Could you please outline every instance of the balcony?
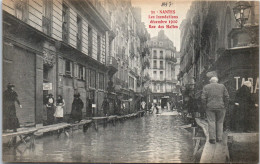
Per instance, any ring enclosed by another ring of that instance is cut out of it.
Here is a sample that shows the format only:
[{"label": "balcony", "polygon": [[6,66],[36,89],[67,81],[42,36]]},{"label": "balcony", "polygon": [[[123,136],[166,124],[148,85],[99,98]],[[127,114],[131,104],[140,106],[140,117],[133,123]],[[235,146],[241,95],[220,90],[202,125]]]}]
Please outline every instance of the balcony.
[{"label": "balcony", "polygon": [[108,75],[109,73],[110,78],[111,77],[118,71],[118,65],[117,61],[114,57],[110,56],[109,55],[106,65],[108,66],[109,70]]}]

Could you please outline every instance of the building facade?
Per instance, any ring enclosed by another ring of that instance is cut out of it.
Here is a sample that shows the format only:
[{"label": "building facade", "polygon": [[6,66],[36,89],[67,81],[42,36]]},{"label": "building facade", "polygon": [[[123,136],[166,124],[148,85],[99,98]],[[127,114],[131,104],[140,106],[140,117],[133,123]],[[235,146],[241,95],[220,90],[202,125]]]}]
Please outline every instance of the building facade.
[{"label": "building facade", "polygon": [[165,35],[163,30],[158,33],[158,36],[151,38],[151,39],[148,44],[149,44],[150,52],[151,53],[150,58],[150,71],[151,83],[150,88],[152,92],[153,98],[152,97],[154,103],[155,102],[161,104],[162,102],[162,106],[165,106],[168,100],[173,97],[173,94],[175,91],[177,81],[175,78],[175,69],[176,59],[175,57],[176,53],[176,49],[173,45],[173,42]]},{"label": "building facade", "polygon": [[[137,31],[137,24],[142,24],[135,20],[130,1],[125,1],[119,5],[119,1],[103,1],[91,0],[87,1],[83,0],[76,1],[70,0],[4,0],[3,6],[3,91],[9,82],[15,84],[23,109],[16,112],[22,125],[31,123],[34,124],[42,123],[46,118],[46,113],[43,102],[45,97],[52,92],[55,98],[59,95],[63,96],[66,105],[64,110],[65,120],[69,118],[74,94],[79,92],[84,103],[83,113],[84,117],[98,116],[103,115],[102,104],[105,97],[110,93],[117,94],[114,89],[120,84],[120,92],[127,93],[131,92],[135,93],[138,87],[137,83],[140,78],[141,68],[141,62],[140,55],[141,50],[137,51],[140,46],[140,37],[147,36],[146,28],[139,38]],[[122,10],[127,13],[124,15],[126,19],[118,19]],[[114,107],[112,101],[111,103],[111,111]]]}]

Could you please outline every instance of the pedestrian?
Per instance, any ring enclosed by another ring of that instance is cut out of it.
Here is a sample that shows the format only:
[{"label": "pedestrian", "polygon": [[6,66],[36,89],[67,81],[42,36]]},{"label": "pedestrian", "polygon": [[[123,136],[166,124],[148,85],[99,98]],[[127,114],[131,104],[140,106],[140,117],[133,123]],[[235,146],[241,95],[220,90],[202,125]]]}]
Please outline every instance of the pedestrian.
[{"label": "pedestrian", "polygon": [[109,103],[107,97],[105,97],[103,102],[102,105],[103,112],[105,116],[109,116],[108,115],[109,111],[108,113],[109,109]]},{"label": "pedestrian", "polygon": [[256,123],[256,120],[254,120],[254,115],[256,115],[258,116],[257,112],[253,109],[259,105],[255,104],[255,102],[252,96],[250,89],[252,86],[251,82],[249,81],[245,81],[242,85],[242,87],[237,90],[235,98],[234,124],[234,130],[241,132],[247,132],[255,130],[254,124]]},{"label": "pedestrian", "polygon": [[58,97],[56,103],[56,109],[54,115],[55,118],[57,123],[59,123],[63,122],[64,113],[64,109],[63,109],[65,105],[65,102],[61,95],[58,95]]},{"label": "pedestrian", "polygon": [[158,108],[156,103],[155,102],[154,107],[156,110],[156,114],[159,114],[159,108]]},{"label": "pedestrian", "polygon": [[54,103],[54,99],[52,94],[49,94],[47,100],[46,104],[47,116],[47,125],[50,125],[54,123],[54,114],[55,110]]},{"label": "pedestrian", "polygon": [[74,94],[74,99],[72,104],[71,117],[74,123],[75,122],[80,122],[82,119],[82,110],[84,106],[84,104],[82,100],[80,99],[80,95],[81,94],[78,93]]},{"label": "pedestrian", "polygon": [[209,134],[209,142],[214,145],[216,141],[219,142],[223,141],[222,140],[223,132],[223,124],[226,111],[227,106],[228,108],[229,96],[228,91],[224,85],[218,83],[218,78],[214,76],[215,77],[211,77],[210,82],[210,84],[204,85],[201,97],[203,105],[206,109],[206,114],[208,122],[209,128],[208,126]]},{"label": "pedestrian", "polygon": [[120,115],[122,105],[120,104],[122,103],[120,99],[117,97],[116,98],[116,104],[115,113],[116,115]]},{"label": "pedestrian", "polygon": [[148,109],[150,114],[154,113],[153,112],[152,110],[153,108],[153,104],[150,102],[148,102]]},{"label": "pedestrian", "polygon": [[21,127],[20,126],[19,121],[16,115],[16,110],[15,103],[16,101],[20,108],[22,108],[22,106],[18,98],[18,94],[14,91],[15,85],[10,83],[8,83],[6,92],[5,90],[3,94],[3,129],[4,131],[9,130],[13,130],[13,132],[17,132],[17,128]]},{"label": "pedestrian", "polygon": [[146,105],[145,101],[142,101],[141,104],[141,111],[146,111]]},{"label": "pedestrian", "polygon": [[87,116],[90,117],[94,117],[94,113],[92,107],[92,105],[94,102],[92,98],[93,97],[88,97],[88,101],[87,112]]}]

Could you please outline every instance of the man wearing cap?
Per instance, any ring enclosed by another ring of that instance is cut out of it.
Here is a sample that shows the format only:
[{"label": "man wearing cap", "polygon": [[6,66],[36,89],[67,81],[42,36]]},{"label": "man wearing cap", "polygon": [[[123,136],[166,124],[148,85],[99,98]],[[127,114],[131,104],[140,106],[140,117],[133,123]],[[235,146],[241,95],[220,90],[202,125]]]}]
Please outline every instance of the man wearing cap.
[{"label": "man wearing cap", "polygon": [[203,87],[203,91],[201,96],[202,102],[204,106],[206,109],[206,113],[208,121],[209,127],[209,142],[214,145],[217,139],[217,143],[222,141],[223,129],[223,124],[227,106],[228,105],[229,97],[228,91],[224,85],[218,83],[218,78],[214,76],[210,78],[210,84],[208,84]]}]

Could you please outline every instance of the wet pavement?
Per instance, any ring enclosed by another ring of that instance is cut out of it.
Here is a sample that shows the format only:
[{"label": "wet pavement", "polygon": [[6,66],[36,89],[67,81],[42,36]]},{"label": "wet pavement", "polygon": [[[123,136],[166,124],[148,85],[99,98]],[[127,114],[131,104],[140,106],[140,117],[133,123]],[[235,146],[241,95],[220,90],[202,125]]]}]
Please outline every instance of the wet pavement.
[{"label": "wet pavement", "polygon": [[191,162],[193,148],[192,147],[191,133],[184,129],[177,127],[185,124],[178,115],[155,115],[155,114],[139,118],[135,118],[124,121],[123,123],[117,122],[115,126],[109,124],[105,129],[102,125],[96,132],[93,125],[85,134],[80,130],[74,131],[72,136],[67,137],[63,135],[59,138],[55,135],[51,135],[36,139],[35,144],[35,150],[26,149],[23,153],[24,147],[19,145],[19,151],[10,149],[3,149],[3,160],[6,161],[41,162]]}]

